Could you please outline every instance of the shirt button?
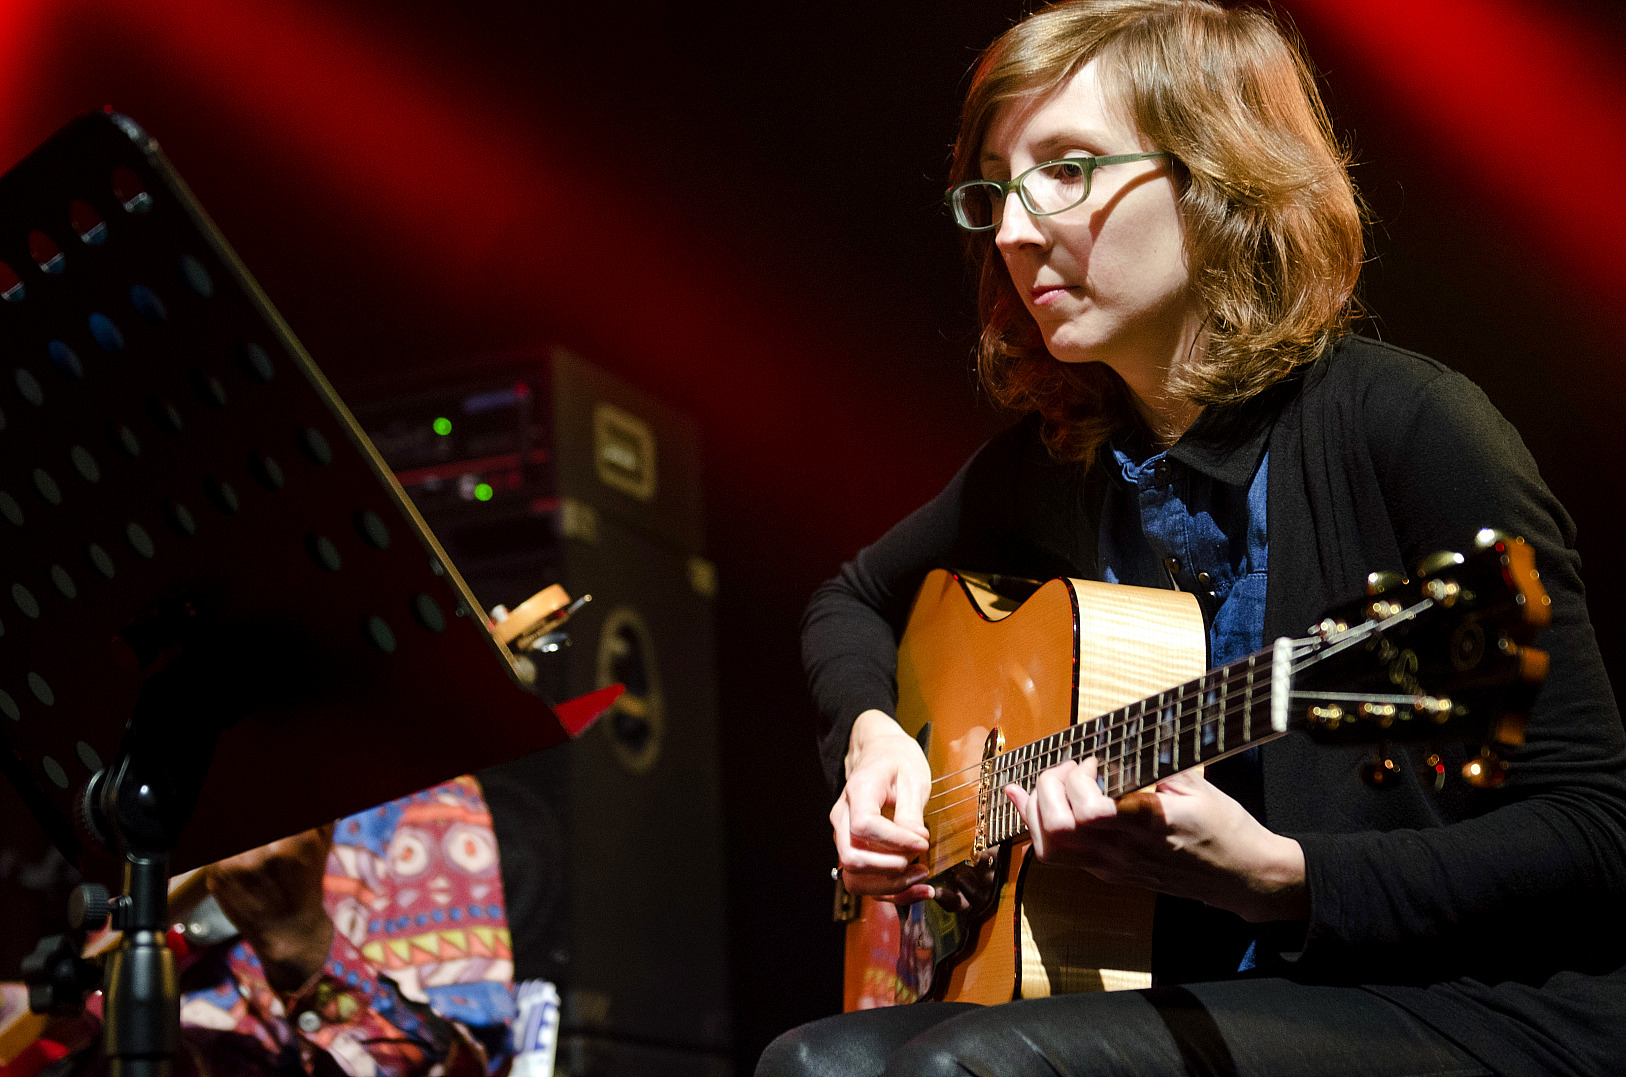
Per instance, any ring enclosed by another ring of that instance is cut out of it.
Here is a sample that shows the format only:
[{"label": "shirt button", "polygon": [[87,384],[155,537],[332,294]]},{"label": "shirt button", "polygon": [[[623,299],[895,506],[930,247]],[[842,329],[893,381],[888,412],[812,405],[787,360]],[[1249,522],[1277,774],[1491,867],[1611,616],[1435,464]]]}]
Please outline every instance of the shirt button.
[{"label": "shirt button", "polygon": [[1210,574],[1206,572],[1199,572],[1196,578],[1198,583],[1207,588],[1212,582],[1212,578]]},{"label": "shirt button", "polygon": [[298,1015],[297,1022],[299,1029],[308,1034],[314,1034],[322,1028],[322,1021],[318,1014],[310,1010],[305,1010]]},{"label": "shirt button", "polygon": [[1154,466],[1153,472],[1156,479],[1161,482],[1167,482],[1169,477],[1170,469],[1169,465],[1166,460],[1160,460]]},{"label": "shirt button", "polygon": [[1166,561],[1166,566],[1171,575],[1178,575],[1181,569],[1181,565],[1179,559],[1174,557],[1169,557]]}]

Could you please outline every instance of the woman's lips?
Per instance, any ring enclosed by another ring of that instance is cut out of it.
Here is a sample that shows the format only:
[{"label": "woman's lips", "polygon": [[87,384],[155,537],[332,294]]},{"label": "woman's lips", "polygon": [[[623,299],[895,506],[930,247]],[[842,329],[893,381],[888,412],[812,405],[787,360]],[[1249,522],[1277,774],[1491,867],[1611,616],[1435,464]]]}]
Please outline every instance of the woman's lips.
[{"label": "woman's lips", "polygon": [[1029,293],[1035,306],[1044,306],[1054,302],[1071,289],[1067,286],[1059,285],[1051,286],[1034,286]]}]

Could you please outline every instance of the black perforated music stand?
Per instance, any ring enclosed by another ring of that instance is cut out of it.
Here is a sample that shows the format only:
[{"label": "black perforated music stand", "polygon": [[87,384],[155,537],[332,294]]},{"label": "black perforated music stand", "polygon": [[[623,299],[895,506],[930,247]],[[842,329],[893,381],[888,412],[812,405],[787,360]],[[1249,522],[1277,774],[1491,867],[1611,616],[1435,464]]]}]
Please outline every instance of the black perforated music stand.
[{"label": "black perforated music stand", "polygon": [[[123,962],[162,961],[163,877],[565,739],[567,731],[547,703],[524,687],[534,670],[492,640],[476,602],[351,416],[150,139],[132,121],[108,111],[76,120],[0,179],[0,651],[0,764],[60,849],[92,879],[137,872],[125,940],[156,930],[156,950]],[[153,1073],[162,1045],[136,1040],[118,1069]]]}]

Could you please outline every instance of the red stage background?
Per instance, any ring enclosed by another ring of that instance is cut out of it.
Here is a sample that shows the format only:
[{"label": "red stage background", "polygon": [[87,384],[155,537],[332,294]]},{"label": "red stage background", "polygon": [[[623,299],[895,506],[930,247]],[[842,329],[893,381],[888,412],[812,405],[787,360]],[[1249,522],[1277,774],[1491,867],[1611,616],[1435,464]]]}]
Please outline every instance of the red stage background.
[{"label": "red stage background", "polygon": [[[931,494],[1001,421],[977,400],[969,369],[973,302],[954,231],[939,203],[958,95],[973,57],[1024,5],[977,0],[795,5],[637,0],[585,9],[522,0],[148,0],[5,0],[0,5],[0,158],[7,166],[74,114],[111,103],[151,130],[340,391],[359,399],[392,382],[560,342],[697,416],[704,434],[710,551],[721,573],[722,694],[736,1036],[742,1074],[772,1034],[839,1006],[838,931],[829,923],[827,795],[817,775],[796,647],[797,616],[811,588],[845,557]],[[1549,482],[1578,519],[1599,637],[1612,667],[1626,654],[1618,612],[1626,594],[1612,541],[1626,453],[1620,434],[1626,247],[1626,13],[1605,0],[1282,0],[1315,56],[1373,216],[1365,331],[1436,357],[1474,377],[1523,433]]]}]

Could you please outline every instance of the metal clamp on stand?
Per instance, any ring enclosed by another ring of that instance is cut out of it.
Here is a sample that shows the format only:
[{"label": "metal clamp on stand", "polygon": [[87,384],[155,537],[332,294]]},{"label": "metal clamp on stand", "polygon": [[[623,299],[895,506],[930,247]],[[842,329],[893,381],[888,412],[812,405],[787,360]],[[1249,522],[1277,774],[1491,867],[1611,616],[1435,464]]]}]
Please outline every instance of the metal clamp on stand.
[{"label": "metal clamp on stand", "polygon": [[126,757],[111,780],[105,770],[94,778],[86,794],[91,819],[111,828],[116,845],[124,855],[123,894],[108,902],[104,888],[92,883],[78,888],[76,904],[82,906],[81,926],[94,931],[109,921],[124,933],[122,943],[107,957],[102,979],[105,992],[103,1042],[112,1077],[168,1077],[179,1036],[179,987],[174,955],[165,944],[169,848],[176,836],[164,832],[165,806],[159,783],[141,776]]},{"label": "metal clamp on stand", "polygon": [[[99,988],[105,990],[103,1044],[113,1077],[168,1077],[179,1037],[179,988],[174,956],[165,943],[169,851],[131,844],[131,836],[154,833],[164,813],[155,785],[136,776],[126,762],[113,780],[104,769],[93,779],[86,798],[114,808],[111,818],[87,802],[126,851],[122,894],[113,898],[100,883],[80,884],[70,898],[68,920],[74,934],[44,938],[22,965],[32,1011],[65,1016],[82,1012],[86,996]],[[110,924],[124,935],[115,951],[99,959],[81,958],[86,935]]]}]

